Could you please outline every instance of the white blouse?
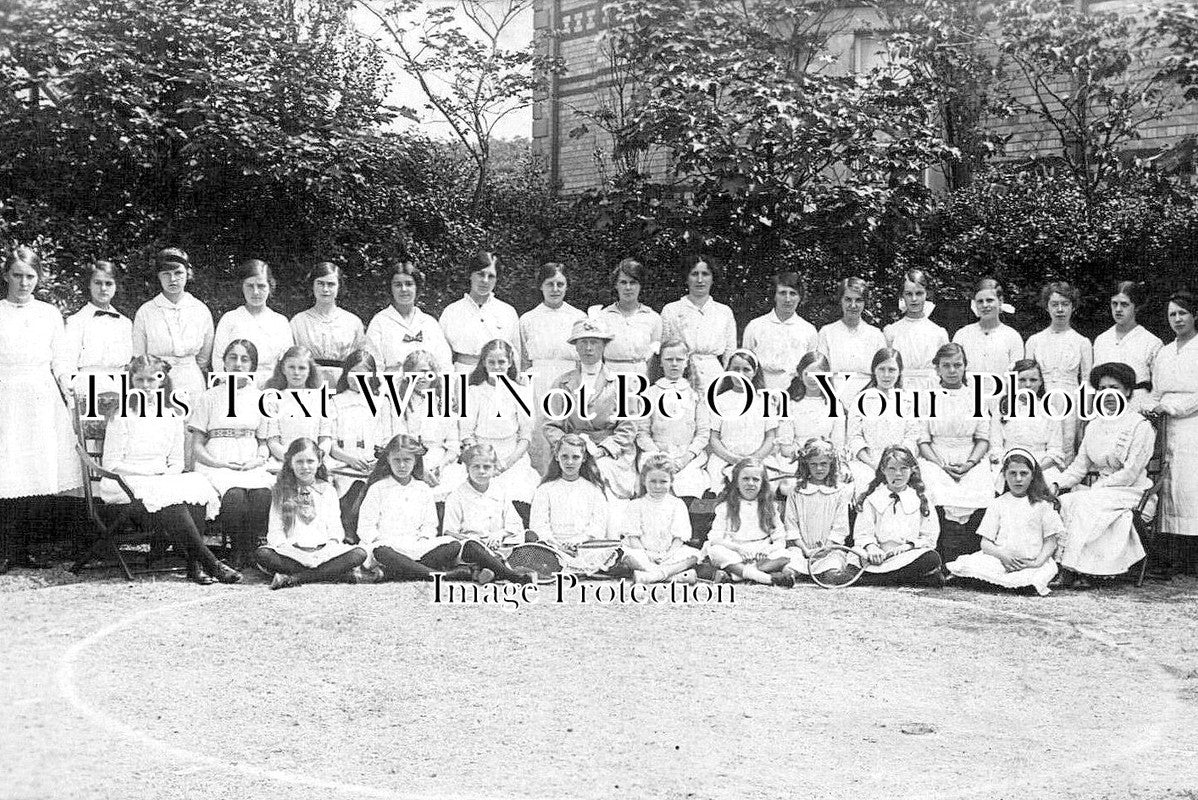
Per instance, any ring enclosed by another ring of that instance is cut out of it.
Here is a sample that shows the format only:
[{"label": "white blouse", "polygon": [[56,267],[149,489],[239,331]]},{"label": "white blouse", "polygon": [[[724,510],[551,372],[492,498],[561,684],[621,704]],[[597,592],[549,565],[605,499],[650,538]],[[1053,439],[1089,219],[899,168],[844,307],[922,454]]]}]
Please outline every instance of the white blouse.
[{"label": "white blouse", "polygon": [[512,306],[492,295],[481,307],[470,295],[466,295],[446,307],[440,317],[440,325],[456,361],[463,362],[458,356],[466,356],[465,362],[475,363],[484,345],[490,340],[501,339],[509,343],[514,348],[517,361],[520,364],[521,350],[518,315]]},{"label": "white blouse", "polygon": [[726,501],[716,505],[713,523],[708,538],[708,543],[719,544],[725,541],[736,543],[767,542],[779,546],[784,545],[785,537],[783,526],[777,521],[776,506],[771,500],[769,507],[774,520],[773,533],[768,535],[761,526],[757,501],[746,501],[741,498],[739,507],[740,513],[740,523],[737,531],[731,530]]},{"label": "white blouse", "polygon": [[940,347],[949,343],[949,337],[945,329],[925,317],[917,319],[904,317],[884,327],[884,336],[890,347],[898,351],[903,357],[903,367],[905,371],[930,372],[934,371],[933,358]]},{"label": "white blouse", "polygon": [[282,354],[295,343],[290,324],[285,316],[265,307],[257,314],[253,314],[243,305],[224,314],[216,326],[212,352],[213,369],[222,369],[225,351],[231,342],[238,339],[246,339],[254,344],[258,352],[257,375],[269,378]]},{"label": "white blouse", "polygon": [[559,543],[572,544],[585,541],[607,538],[608,508],[606,497],[601,489],[582,477],[571,481],[560,479],[544,483],[537,487],[533,496],[530,515],[530,529],[539,536]]},{"label": "white blouse", "polygon": [[432,489],[424,482],[413,478],[405,485],[392,478],[388,478],[371,485],[362,502],[359,513],[357,533],[363,546],[373,548],[378,546],[422,542],[439,536],[437,513]]},{"label": "white blouse", "polygon": [[317,360],[342,362],[355,350],[365,346],[365,334],[362,321],[354,314],[338,307],[334,307],[328,316],[321,316],[314,307],[300,312],[291,319],[290,326],[295,343],[307,347]]},{"label": "white blouse", "polygon": [[897,502],[885,484],[877,487],[866,499],[856,521],[854,529],[854,544],[862,549],[871,544],[879,545],[908,543],[920,548],[935,548],[939,535],[939,524],[937,515],[929,500],[927,516],[923,515],[920,500],[915,490],[909,486],[897,494]]},{"label": "white blouse", "polygon": [[1163,341],[1141,325],[1138,325],[1121,338],[1118,337],[1116,327],[1113,326],[1096,337],[1093,344],[1094,365],[1113,362],[1127,364],[1135,370],[1137,382],[1146,382],[1152,379],[1152,367],[1158,352],[1163,346]]},{"label": "white blouse", "polygon": [[638,537],[646,552],[658,556],[669,551],[676,539],[681,540],[684,544],[691,539],[692,530],[688,511],[685,502],[673,495],[667,495],[658,500],[646,495],[631,501],[621,521],[623,538]]},{"label": "white blouse", "polygon": [[662,341],[663,325],[661,316],[646,305],[640,304],[632,314],[626,315],[619,308],[616,302],[598,310],[597,316],[603,320],[614,337],[608,344],[604,353],[604,359],[608,364],[637,363],[647,362],[650,357],[658,352]]},{"label": "white blouse", "polygon": [[1051,389],[1076,387],[1087,380],[1093,357],[1093,349],[1089,340],[1071,328],[1058,332],[1049,328],[1032,335],[1026,342],[1026,357],[1037,360],[1046,386]]},{"label": "white blouse", "polygon": [[286,543],[305,548],[316,548],[331,543],[342,543],[345,536],[337,492],[330,484],[318,480],[307,490],[306,503],[311,506],[315,513],[311,521],[307,521],[297,512],[290,530],[286,530],[279,506],[272,500],[267,535],[267,544],[273,548]]},{"label": "white blouse", "polygon": [[[584,312],[565,302],[554,310],[542,303],[518,319],[519,337],[525,366],[531,365],[535,367],[539,362],[558,362],[565,366],[562,372],[569,371],[576,359],[576,350],[567,340],[575,322],[586,317]],[[559,375],[540,376],[545,383],[555,380]]]},{"label": "white blouse", "polygon": [[122,373],[133,356],[132,336],[134,326],[129,319],[115,310],[103,311],[90,302],[80,310],[66,319],[63,362],[69,369],[82,372]]},{"label": "white blouse", "polygon": [[851,329],[841,319],[821,327],[818,337],[817,349],[828,357],[832,372],[852,372],[868,375],[873,358],[877,351],[886,346],[885,337],[879,329],[864,322]]},{"label": "white blouse", "polygon": [[487,538],[502,537],[507,544],[516,544],[524,541],[523,523],[507,495],[492,482],[485,493],[479,493],[468,480],[451,492],[445,502],[443,532],[447,535],[477,534]]},{"label": "white blouse", "polygon": [[679,338],[685,342],[692,354],[711,356],[726,359],[736,348],[736,323],[730,307],[710,298],[701,306],[695,305],[688,295],[668,304],[662,310],[663,337],[668,338]]},{"label": "white blouse", "polygon": [[979,323],[973,323],[958,330],[953,338],[953,342],[961,345],[965,349],[968,372],[977,373],[985,372],[1001,375],[1006,373],[1016,361],[1024,358],[1024,343],[1019,333],[1007,325],[1000,323],[996,328],[984,330]]},{"label": "white blouse", "polygon": [[409,318],[405,319],[393,306],[387,306],[373,317],[366,332],[367,344],[377,358],[379,369],[385,371],[398,371],[405,359],[414,350],[425,350],[433,356],[440,371],[450,371],[453,359],[449,344],[440,324],[431,316],[414,307]]},{"label": "white blouse", "polygon": [[1038,556],[1045,540],[1051,537],[1062,537],[1065,532],[1064,520],[1050,502],[1042,501],[1032,504],[1028,497],[1016,497],[1008,492],[995,499],[987,510],[978,530],[979,536],[1001,547],[1012,549],[1021,558],[1034,558]]},{"label": "white blouse", "polygon": [[785,320],[780,319],[775,310],[750,321],[745,328],[742,340],[743,347],[756,355],[763,370],[766,388],[786,388],[795,376],[798,362],[805,354],[818,348],[818,333],[812,324],[795,313]]}]

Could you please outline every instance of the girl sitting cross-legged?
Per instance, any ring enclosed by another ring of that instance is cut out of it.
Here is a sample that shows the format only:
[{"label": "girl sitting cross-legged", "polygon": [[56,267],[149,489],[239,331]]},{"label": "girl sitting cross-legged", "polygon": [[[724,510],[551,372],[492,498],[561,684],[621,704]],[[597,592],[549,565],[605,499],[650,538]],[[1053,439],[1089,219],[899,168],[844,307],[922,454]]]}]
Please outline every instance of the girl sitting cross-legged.
[{"label": "girl sitting cross-legged", "polygon": [[785,506],[784,523],[787,552],[790,562],[786,568],[793,573],[804,576],[808,575],[808,560],[821,548],[829,544],[844,545],[849,535],[849,509],[853,493],[853,484],[838,481],[840,471],[836,447],[828,439],[814,438],[807,441],[799,452],[795,487],[789,495]]},{"label": "girl sitting cross-legged", "polygon": [[875,477],[861,494],[854,532],[855,547],[865,555],[867,562],[860,582],[921,585],[943,587],[942,560],[936,550],[939,527],[938,518],[929,503],[915,456],[905,447],[894,445],[886,448],[881,457]]},{"label": "girl sitting cross-legged", "polygon": [[793,574],[783,571],[789,560],[785,553],[783,530],[777,518],[776,504],[762,462],[754,458],[744,458],[735,464],[729,481],[716,507],[713,525],[707,539],[706,556],[714,566],[739,579],[767,585],[794,586]]},{"label": "girl sitting cross-legged", "polygon": [[691,582],[698,580],[693,568],[699,563],[701,552],[687,544],[692,534],[689,516],[685,503],[672,492],[676,461],[665,453],[654,453],[643,459],[639,479],[639,496],[632,501],[622,521],[625,543],[623,564],[632,570],[636,582],[647,583],[670,581]]}]

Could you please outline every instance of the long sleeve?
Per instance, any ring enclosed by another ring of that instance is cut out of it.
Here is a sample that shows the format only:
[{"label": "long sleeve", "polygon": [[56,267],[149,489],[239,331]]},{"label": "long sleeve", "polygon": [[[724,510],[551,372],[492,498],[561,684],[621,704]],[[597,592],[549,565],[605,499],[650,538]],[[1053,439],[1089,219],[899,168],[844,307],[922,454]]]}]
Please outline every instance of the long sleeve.
[{"label": "long sleeve", "polygon": [[65,334],[63,340],[63,347],[62,360],[66,369],[65,373],[56,373],[56,377],[61,381],[78,370],[83,347],[84,321],[80,316],[72,316],[67,319],[65,325]]},{"label": "long sleeve", "polygon": [[502,519],[505,544],[511,544],[523,543],[524,539],[524,527],[523,522],[511,501],[505,500],[502,513]]},{"label": "long sleeve", "polygon": [[633,447],[636,436],[636,423],[632,420],[622,420],[617,422],[613,433],[598,444],[614,458],[618,458],[623,453]]},{"label": "long sleeve", "polygon": [[700,399],[696,404],[695,427],[695,433],[688,449],[697,459],[706,451],[710,438],[711,426],[711,415],[704,400]]},{"label": "long sleeve", "polygon": [[864,429],[864,417],[857,413],[852,413],[847,417],[846,430],[847,452],[851,458],[856,458],[859,453],[868,448],[868,443],[865,438]]},{"label": "long sleeve", "polygon": [[1145,420],[1138,423],[1134,428],[1127,455],[1121,467],[1110,474],[1102,477],[1095,481],[1095,486],[1133,486],[1138,483],[1146,473],[1147,465],[1151,459],[1155,444],[1155,429]]},{"label": "long sleeve", "polygon": [[343,542],[345,538],[345,532],[342,520],[339,499],[336,491],[331,484],[324,484],[319,486],[319,509],[320,521],[330,541]]},{"label": "long sleeve", "polygon": [[70,354],[66,339],[63,319],[61,314],[56,308],[50,307],[54,321],[50,327],[51,333],[50,349],[51,359],[51,370],[57,380],[61,383],[68,377],[75,372],[75,363],[70,361]]},{"label": "long sleeve", "polygon": [[867,499],[856,519],[853,531],[854,543],[858,549],[862,550],[869,545],[877,545],[877,508]]},{"label": "long sleeve", "polygon": [[589,511],[589,520],[585,530],[585,535],[588,540],[606,539],[608,534],[608,509],[606,499],[601,490],[591,493],[591,499]]},{"label": "long sleeve", "polygon": [[367,491],[359,510],[357,533],[361,545],[367,548],[372,548],[381,537],[380,523],[384,512],[382,497],[384,491],[382,483],[376,483]]},{"label": "long sleeve", "polygon": [[672,539],[678,539],[685,543],[691,539],[693,532],[690,519],[689,514],[684,502],[675,497],[675,502],[672,503],[673,511],[670,530]]},{"label": "long sleeve", "polygon": [[548,484],[540,484],[534,491],[530,509],[530,530],[542,538],[548,538],[552,536],[549,508],[550,502]]},{"label": "long sleeve", "polygon": [[725,544],[731,540],[731,532],[728,528],[727,507],[725,503],[721,502],[716,507],[713,522],[707,538],[708,543]]},{"label": "long sleeve", "polygon": [[178,419],[172,430],[170,448],[166,457],[166,474],[180,474],[184,471],[185,463],[185,427],[182,419]]},{"label": "long sleeve", "polygon": [[126,468],[131,442],[131,435],[128,420],[117,416],[108,426],[105,433],[102,456],[102,463],[105,469],[115,472],[121,472]]},{"label": "long sleeve", "polygon": [[442,531],[445,535],[460,535],[466,532],[464,526],[465,511],[461,495],[457,490],[450,493],[446,499],[445,504]]},{"label": "long sleeve", "polygon": [[146,306],[142,306],[136,314],[133,322],[132,349],[134,356],[143,356],[147,354],[148,350],[148,339],[146,327]]},{"label": "long sleeve", "polygon": [[835,509],[831,528],[828,534],[829,540],[839,545],[844,545],[848,538],[850,530],[849,525],[849,504],[851,497],[851,491],[843,491],[838,496],[838,501]]},{"label": "long sleeve", "polygon": [[725,313],[723,337],[724,345],[721,361],[726,366],[729,358],[733,352],[737,349],[737,338],[735,318],[730,309]]},{"label": "long sleeve", "polygon": [[[215,329],[213,337],[210,360],[215,357],[217,363],[211,365],[213,370],[224,367],[221,361],[228,346],[233,339],[232,332],[233,324],[229,314],[225,314],[221,318]],[[209,362],[202,362],[202,366]]]},{"label": "long sleeve", "polygon": [[1063,465],[1066,458],[1064,439],[1064,429],[1065,423],[1062,421],[1053,421],[1049,428],[1049,434],[1046,449],[1047,455],[1054,459],[1058,465]]},{"label": "long sleeve", "polygon": [[930,508],[928,515],[920,517],[920,521],[918,541],[919,545],[933,549],[937,546],[940,531],[939,520],[936,512],[934,508]]},{"label": "long sleeve", "polygon": [[1059,489],[1064,490],[1078,485],[1092,469],[1092,462],[1087,453],[1083,442],[1082,446],[1073,461],[1060,477],[1058,484]]},{"label": "long sleeve", "polygon": [[276,547],[286,542],[287,538],[287,533],[284,527],[283,520],[279,509],[272,496],[272,501],[269,514],[267,537],[267,543],[269,546]]}]

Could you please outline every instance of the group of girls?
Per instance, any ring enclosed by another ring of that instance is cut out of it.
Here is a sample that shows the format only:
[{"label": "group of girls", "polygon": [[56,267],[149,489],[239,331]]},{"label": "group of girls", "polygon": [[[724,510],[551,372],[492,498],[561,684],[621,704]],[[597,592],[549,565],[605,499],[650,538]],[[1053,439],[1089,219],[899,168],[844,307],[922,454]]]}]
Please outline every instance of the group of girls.
[{"label": "group of girls", "polygon": [[[169,385],[191,412],[151,426],[133,418],[110,426],[103,463],[126,480],[101,494],[107,502],[135,501],[177,540],[197,581],[236,580],[237,570],[256,563],[282,586],[351,573],[416,577],[454,565],[481,579],[524,579],[502,560],[507,548],[534,536],[567,551],[586,539],[621,538],[624,567],[639,580],[692,580],[710,569],[733,580],[787,584],[806,573],[809,557],[827,542],[850,542],[867,556],[870,580],[939,583],[948,572],[1042,590],[1060,563],[1066,584],[1123,572],[1143,555],[1130,515],[1146,490],[1157,422],[1163,431],[1166,472],[1158,511],[1175,567],[1186,568],[1197,531],[1198,377],[1192,295],[1178,291],[1167,305],[1175,340],[1166,346],[1135,320],[1143,299],[1137,284],[1121,282],[1111,296],[1112,328],[1090,343],[1070,327],[1078,293],[1066,283],[1049,283],[1040,296],[1050,324],[1026,342],[1000,318],[1011,311],[996,280],[981,280],[970,304],[978,319],[952,337],[932,320],[932,281],[919,269],[904,275],[898,298],[901,317],[881,330],[865,321],[870,287],[857,277],[839,282],[840,318],[818,329],[796,313],[805,298],[801,276],[785,271],[772,279],[772,310],[748,323],[739,345],[733,312],[710,296],[716,275],[710,260],[692,255],[682,263],[687,294],[658,313],[638,301],[646,267],[627,258],[611,274],[616,301],[583,311],[567,303],[568,269],[546,263],[539,277],[544,302],[522,316],[495,295],[499,263],[483,251],[463,266],[470,290],[435,319],[417,306],[425,275],[413,263],[395,263],[387,281],[392,301],[368,325],[336,305],[342,268],[323,261],[307,276],[316,304],[288,321],[267,306],[275,278],[264,261],[246,261],[239,276],[245,303],[218,321],[186,288],[193,268],[185,251],[160,251],[152,267],[163,292],[140,307],[131,324],[112,304],[120,278],[115,265],[98,261],[89,273],[90,302],[63,325],[56,309],[32,298],[42,270],[34,252],[18,248],[5,262],[8,296],[0,305],[0,398],[7,416],[2,441],[17,458],[0,466],[0,492],[9,526],[33,512],[28,499],[72,489],[82,483],[62,396],[82,405],[94,374],[100,394],[113,391],[112,374],[127,370],[131,386],[149,391]],[[1126,394],[1132,410],[1116,419],[1054,421],[1026,414],[1026,398],[981,420],[972,418],[972,374],[1010,370],[1035,394],[1089,384]],[[588,390],[589,407],[545,418],[537,401],[531,420],[506,388],[510,382],[536,400],[552,389]],[[646,374],[653,410],[639,422],[617,417],[616,375]],[[817,374],[836,376],[836,403],[867,393],[884,414],[863,414],[852,401],[832,417]],[[938,416],[915,420],[898,389],[938,389]],[[231,536],[231,568],[203,547],[203,525],[212,519]],[[383,373],[398,373],[402,409],[363,396]],[[467,373],[467,398],[447,396],[421,373]],[[4,537],[8,559],[22,565],[36,561],[11,528]],[[229,415],[229,386],[206,387],[206,371],[232,372],[237,413]],[[774,389],[774,407],[744,400],[749,387]],[[282,389],[267,415],[258,410],[260,391]],[[328,408],[318,411],[322,386],[334,394]],[[705,400],[710,382],[719,381],[713,408]],[[519,386],[524,369],[533,372],[533,386]]]}]

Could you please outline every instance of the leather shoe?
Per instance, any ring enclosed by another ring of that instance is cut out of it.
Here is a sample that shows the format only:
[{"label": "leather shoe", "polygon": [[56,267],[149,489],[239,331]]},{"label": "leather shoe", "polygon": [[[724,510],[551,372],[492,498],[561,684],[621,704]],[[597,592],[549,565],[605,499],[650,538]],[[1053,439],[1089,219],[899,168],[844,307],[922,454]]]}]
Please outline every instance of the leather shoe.
[{"label": "leather shoe", "polygon": [[216,582],[216,579],[206,573],[199,564],[194,562],[188,565],[187,572],[187,578],[193,582],[200,585],[210,585]]}]

